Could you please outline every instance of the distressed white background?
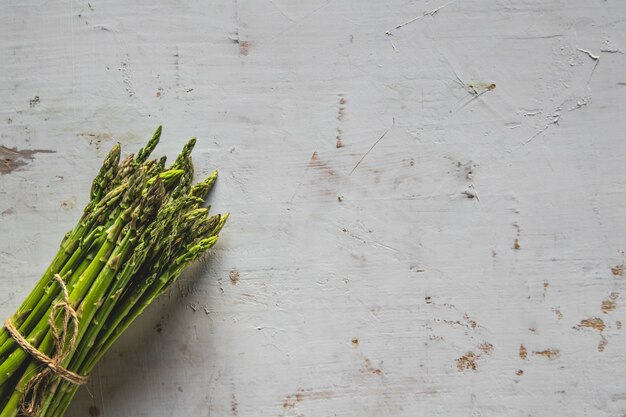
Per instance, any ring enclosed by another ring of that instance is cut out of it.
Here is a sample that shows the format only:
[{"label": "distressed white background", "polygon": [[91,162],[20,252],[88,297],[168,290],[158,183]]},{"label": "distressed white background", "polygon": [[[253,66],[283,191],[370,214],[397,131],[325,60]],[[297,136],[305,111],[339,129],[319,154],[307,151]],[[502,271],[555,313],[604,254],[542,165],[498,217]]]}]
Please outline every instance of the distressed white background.
[{"label": "distressed white background", "polygon": [[626,329],[622,329],[626,248],[626,3],[616,0],[369,1],[285,0],[27,1],[4,2],[0,18],[0,143],[4,162],[0,183],[0,314],[11,315],[51,260],[64,233],[76,223],[103,155],[118,140],[126,153],[138,151],[159,123],[164,125],[164,138],[156,153],[174,157],[189,136],[200,139],[194,155],[199,179],[217,167],[222,173],[211,202],[217,210],[233,214],[208,262],[193,267],[173,290],[134,325],[96,369],[88,389],[79,394],[68,416],[499,416],[623,416],[626,412]]}]

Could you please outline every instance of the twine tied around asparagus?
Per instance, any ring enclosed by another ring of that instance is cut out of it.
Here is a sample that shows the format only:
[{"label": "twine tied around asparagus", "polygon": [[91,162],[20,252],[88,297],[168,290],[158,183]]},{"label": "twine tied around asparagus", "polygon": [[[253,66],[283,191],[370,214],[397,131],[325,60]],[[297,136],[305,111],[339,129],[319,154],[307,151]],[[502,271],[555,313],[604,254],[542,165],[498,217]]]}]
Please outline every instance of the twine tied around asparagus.
[{"label": "twine tied around asparagus", "polygon": [[[4,326],[11,336],[20,347],[40,362],[46,365],[44,369],[32,377],[24,387],[20,403],[21,412],[26,416],[36,416],[44,406],[46,394],[55,374],[72,384],[83,385],[87,383],[88,378],[77,374],[60,365],[63,361],[73,350],[77,342],[79,320],[76,312],[70,303],[68,290],[60,274],[55,274],[53,278],[63,291],[63,301],[54,304],[49,316],[49,325],[55,345],[55,352],[53,356],[49,357],[30,344],[19,332],[10,319],[5,320]],[[65,313],[59,330],[56,324],[57,313],[60,309]],[[71,337],[67,340],[71,329]]]}]

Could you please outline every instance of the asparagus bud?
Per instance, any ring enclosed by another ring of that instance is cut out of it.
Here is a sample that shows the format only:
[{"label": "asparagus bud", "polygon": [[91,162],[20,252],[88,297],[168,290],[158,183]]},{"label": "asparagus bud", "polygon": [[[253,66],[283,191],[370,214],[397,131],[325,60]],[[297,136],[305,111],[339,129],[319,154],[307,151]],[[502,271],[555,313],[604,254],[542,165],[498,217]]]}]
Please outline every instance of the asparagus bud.
[{"label": "asparagus bud", "polygon": [[139,151],[135,160],[135,165],[137,166],[143,164],[147,159],[150,155],[159,142],[162,131],[162,126],[158,126],[158,127],[152,137],[144,148]]}]

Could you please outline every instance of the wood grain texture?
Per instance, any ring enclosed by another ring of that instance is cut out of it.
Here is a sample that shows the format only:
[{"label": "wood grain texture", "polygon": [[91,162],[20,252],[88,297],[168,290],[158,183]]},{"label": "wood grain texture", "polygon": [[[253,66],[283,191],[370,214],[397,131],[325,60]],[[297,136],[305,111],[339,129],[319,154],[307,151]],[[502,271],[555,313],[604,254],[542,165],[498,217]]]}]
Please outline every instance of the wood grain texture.
[{"label": "wood grain texture", "polygon": [[6,161],[0,179],[0,314],[10,315],[50,262],[65,231],[74,225],[87,199],[90,182],[107,150],[118,140],[126,153],[137,151],[159,123],[165,126],[160,152],[173,157],[189,136],[199,137],[194,157],[198,178],[218,167],[221,175],[211,201],[215,210],[233,212],[220,242],[207,261],[193,267],[173,290],[134,324],[95,371],[88,390],[81,391],[68,416],[447,416],[623,416],[626,412],[626,344],[624,307],[626,224],[625,118],[626,88],[626,3],[610,0],[373,1],[285,0],[52,1],[45,4],[28,0],[4,5],[0,20],[0,153]]}]

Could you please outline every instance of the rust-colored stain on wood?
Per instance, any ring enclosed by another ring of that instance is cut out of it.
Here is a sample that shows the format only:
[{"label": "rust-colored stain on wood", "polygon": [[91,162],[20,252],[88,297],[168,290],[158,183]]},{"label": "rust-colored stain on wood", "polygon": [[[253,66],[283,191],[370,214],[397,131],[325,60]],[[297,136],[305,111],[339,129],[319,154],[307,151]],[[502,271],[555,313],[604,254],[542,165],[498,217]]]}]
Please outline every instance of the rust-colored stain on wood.
[{"label": "rust-colored stain on wood", "polygon": [[550,360],[554,360],[556,358],[560,356],[560,351],[557,349],[545,349],[547,350],[537,351],[533,351],[533,355],[538,356],[544,357]]},{"label": "rust-colored stain on wood", "polygon": [[308,164],[309,167],[318,169],[323,172],[330,177],[334,177],[336,176],[336,172],[325,163],[326,162],[321,161],[317,152],[313,152],[313,153],[310,160]]},{"label": "rust-colored stain on wood", "polygon": [[379,368],[375,367],[372,363],[370,359],[366,358],[365,357],[364,364],[364,369],[368,372],[375,375],[380,376],[383,374],[382,370]]},{"label": "rust-colored stain on wood", "polygon": [[234,393],[232,393],[231,396],[231,412],[233,416],[237,416],[238,414],[238,402],[236,397]]},{"label": "rust-colored stain on wood", "polygon": [[603,336],[602,336],[600,341],[598,345],[598,352],[602,352],[604,351],[607,344],[608,344],[608,340]]},{"label": "rust-colored stain on wood", "polygon": [[594,329],[601,332],[605,329],[605,324],[603,320],[599,318],[591,318],[582,320],[581,321],[579,326],[585,328],[589,328]]},{"label": "rust-colored stain on wood", "polygon": [[519,355],[520,359],[524,360],[527,359],[528,353],[526,347],[522,344],[520,344],[519,351]]},{"label": "rust-colored stain on wood", "polygon": [[474,320],[470,318],[466,313],[464,316],[465,321],[466,320],[469,327],[473,330],[476,330],[477,327],[479,327],[478,323]]},{"label": "rust-colored stain on wood", "polygon": [[624,270],[625,266],[624,264],[620,264],[613,267],[611,267],[611,271],[614,276],[623,276],[624,274]]},{"label": "rust-colored stain on wood", "polygon": [[342,136],[343,131],[342,129],[338,127],[336,130],[337,134],[336,135],[336,148],[340,148],[344,147],[344,145],[342,141]]},{"label": "rust-colored stain on wood", "polygon": [[305,400],[320,400],[329,399],[333,397],[333,393],[329,391],[315,391],[311,389],[306,390],[301,388],[294,393],[286,396],[282,403],[282,409],[289,410],[295,408],[297,404]]},{"label": "rust-colored stain on wood", "polygon": [[552,309],[552,310],[555,314],[558,320],[562,320],[563,319],[563,315],[559,308],[557,307],[556,307]]},{"label": "rust-colored stain on wood", "polygon": [[612,292],[606,299],[602,301],[601,307],[601,311],[606,314],[616,309],[616,302],[619,296],[620,295],[616,292]]},{"label": "rust-colored stain on wood", "polygon": [[485,342],[479,345],[479,349],[484,353],[488,354],[492,353],[493,349],[493,344]]},{"label": "rust-colored stain on wood", "polygon": [[477,364],[476,362],[479,356],[470,351],[464,355],[457,359],[456,358],[456,363],[457,369],[461,372],[465,370],[477,370]]},{"label": "rust-colored stain on wood", "polygon": [[304,397],[304,392],[301,388],[294,394],[288,395],[283,402],[283,408],[286,409],[293,409],[296,405],[298,403],[302,401]]},{"label": "rust-colored stain on wood", "polygon": [[231,270],[229,274],[230,281],[233,286],[235,286],[238,284],[240,277],[240,275],[238,271],[236,270]]},{"label": "rust-colored stain on wood", "polygon": [[247,56],[249,52],[250,47],[250,43],[249,41],[241,40],[238,42],[239,46],[239,54],[245,56]]},{"label": "rust-colored stain on wood", "polygon": [[339,121],[343,120],[344,116],[346,100],[342,95],[339,95],[339,104],[336,118]]}]

